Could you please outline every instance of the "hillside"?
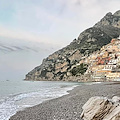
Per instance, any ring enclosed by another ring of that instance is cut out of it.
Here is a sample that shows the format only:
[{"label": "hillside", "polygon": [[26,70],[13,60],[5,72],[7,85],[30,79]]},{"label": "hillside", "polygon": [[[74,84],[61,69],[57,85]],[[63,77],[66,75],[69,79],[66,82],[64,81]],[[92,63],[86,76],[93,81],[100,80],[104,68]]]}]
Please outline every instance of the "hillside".
[{"label": "hillside", "polygon": [[88,64],[89,66],[85,74],[90,74],[91,79],[95,81],[111,81],[115,79],[116,79],[116,80],[120,78],[120,37],[116,39],[112,39],[110,43],[104,46],[98,51],[95,52],[88,57],[84,60],[84,64]]},{"label": "hillside", "polygon": [[[78,75],[84,74],[89,67],[89,65],[85,64],[81,64],[81,61],[86,59],[88,57],[94,52],[101,49],[101,47],[109,43],[110,43],[111,39],[113,38],[117,38],[120,34],[120,10],[112,14],[113,13],[108,13],[97,23],[92,27],[87,29],[80,34],[77,39],[74,39],[69,45],[62,49],[56,52],[44,59],[41,65],[35,68],[27,74],[25,79],[28,80],[70,80],[70,79],[73,75],[75,79],[77,74]],[[77,70],[76,67],[76,66],[78,66]]]}]

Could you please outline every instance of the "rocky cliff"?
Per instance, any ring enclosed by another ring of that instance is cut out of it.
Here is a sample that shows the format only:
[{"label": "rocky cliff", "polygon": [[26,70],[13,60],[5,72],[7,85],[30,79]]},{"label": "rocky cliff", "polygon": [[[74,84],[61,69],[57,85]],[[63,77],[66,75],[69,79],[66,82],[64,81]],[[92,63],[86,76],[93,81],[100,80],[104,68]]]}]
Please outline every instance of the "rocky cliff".
[{"label": "rocky cliff", "polygon": [[74,77],[75,79],[77,75],[79,75],[84,74],[89,66],[86,64],[84,64],[80,61],[82,61],[89,56],[95,51],[100,50],[102,46],[106,45],[106,44],[110,43],[111,39],[114,38],[118,37],[120,34],[120,11],[118,11],[113,14],[112,13],[108,13],[97,23],[92,27],[87,29],[81,33],[80,34],[77,39],[74,39],[69,45],[58,51],[49,56],[45,59],[43,61],[41,65],[35,68],[27,74],[25,79],[28,80],[70,80],[70,78]]}]

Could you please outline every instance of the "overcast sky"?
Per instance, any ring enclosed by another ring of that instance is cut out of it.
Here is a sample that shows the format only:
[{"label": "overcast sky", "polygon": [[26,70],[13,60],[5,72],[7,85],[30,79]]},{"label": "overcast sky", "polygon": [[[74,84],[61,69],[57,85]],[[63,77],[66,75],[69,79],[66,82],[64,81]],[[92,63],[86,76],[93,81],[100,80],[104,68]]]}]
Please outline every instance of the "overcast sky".
[{"label": "overcast sky", "polygon": [[[7,54],[3,54],[1,55],[0,64],[0,79],[10,79],[10,75],[13,80],[13,78],[15,74],[17,79],[22,74],[22,78],[28,72],[41,63],[42,59],[47,56],[55,50],[56,50],[69,44],[73,39],[77,38],[82,31],[90,27],[91,27],[103,17],[106,13],[111,12],[113,13],[120,9],[120,0],[0,0],[0,43],[3,42],[7,43],[7,44],[11,45],[16,43],[18,47],[25,44],[25,46],[31,41],[30,47],[32,47],[33,43],[39,43],[37,42],[41,43],[36,45],[40,47],[40,52],[37,53],[32,51],[31,53],[25,52],[14,52]],[[48,51],[46,53],[46,47]]]},{"label": "overcast sky", "polygon": [[45,43],[56,44],[61,45],[59,46],[64,46],[71,42],[73,39],[78,37],[79,33],[87,28],[92,26],[103,17],[106,13],[110,11],[113,13],[118,10],[120,9],[120,0],[0,0],[0,36],[10,38],[20,39],[22,43],[24,40],[37,41]]}]

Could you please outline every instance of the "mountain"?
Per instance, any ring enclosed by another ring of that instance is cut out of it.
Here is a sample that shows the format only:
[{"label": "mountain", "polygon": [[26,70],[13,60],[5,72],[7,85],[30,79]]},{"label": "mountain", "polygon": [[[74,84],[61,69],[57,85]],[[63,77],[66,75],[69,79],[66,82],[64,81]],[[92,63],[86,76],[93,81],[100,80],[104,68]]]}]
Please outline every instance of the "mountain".
[{"label": "mountain", "polygon": [[76,78],[77,74],[79,77],[79,75],[84,74],[89,66],[90,65],[84,64],[80,61],[83,61],[92,54],[92,53],[101,49],[101,47],[109,43],[110,43],[111,39],[113,38],[117,38],[120,34],[120,10],[113,14],[109,12],[97,23],[92,27],[87,29],[81,33],[80,34],[77,39],[74,39],[69,45],[58,51],[50,55],[45,59],[43,61],[41,65],[35,68],[27,74],[25,79],[28,80],[73,80],[73,78]]}]

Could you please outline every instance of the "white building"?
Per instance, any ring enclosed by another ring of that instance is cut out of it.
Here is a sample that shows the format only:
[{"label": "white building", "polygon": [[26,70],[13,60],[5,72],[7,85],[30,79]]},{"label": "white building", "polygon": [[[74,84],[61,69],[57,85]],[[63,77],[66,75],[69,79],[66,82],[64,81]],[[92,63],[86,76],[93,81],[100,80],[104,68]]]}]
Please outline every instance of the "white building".
[{"label": "white building", "polygon": [[111,59],[108,64],[109,65],[116,65],[118,61],[118,59]]},{"label": "white building", "polygon": [[112,71],[112,69],[116,68],[116,65],[105,65],[103,69],[103,70],[107,71],[105,70]]}]

